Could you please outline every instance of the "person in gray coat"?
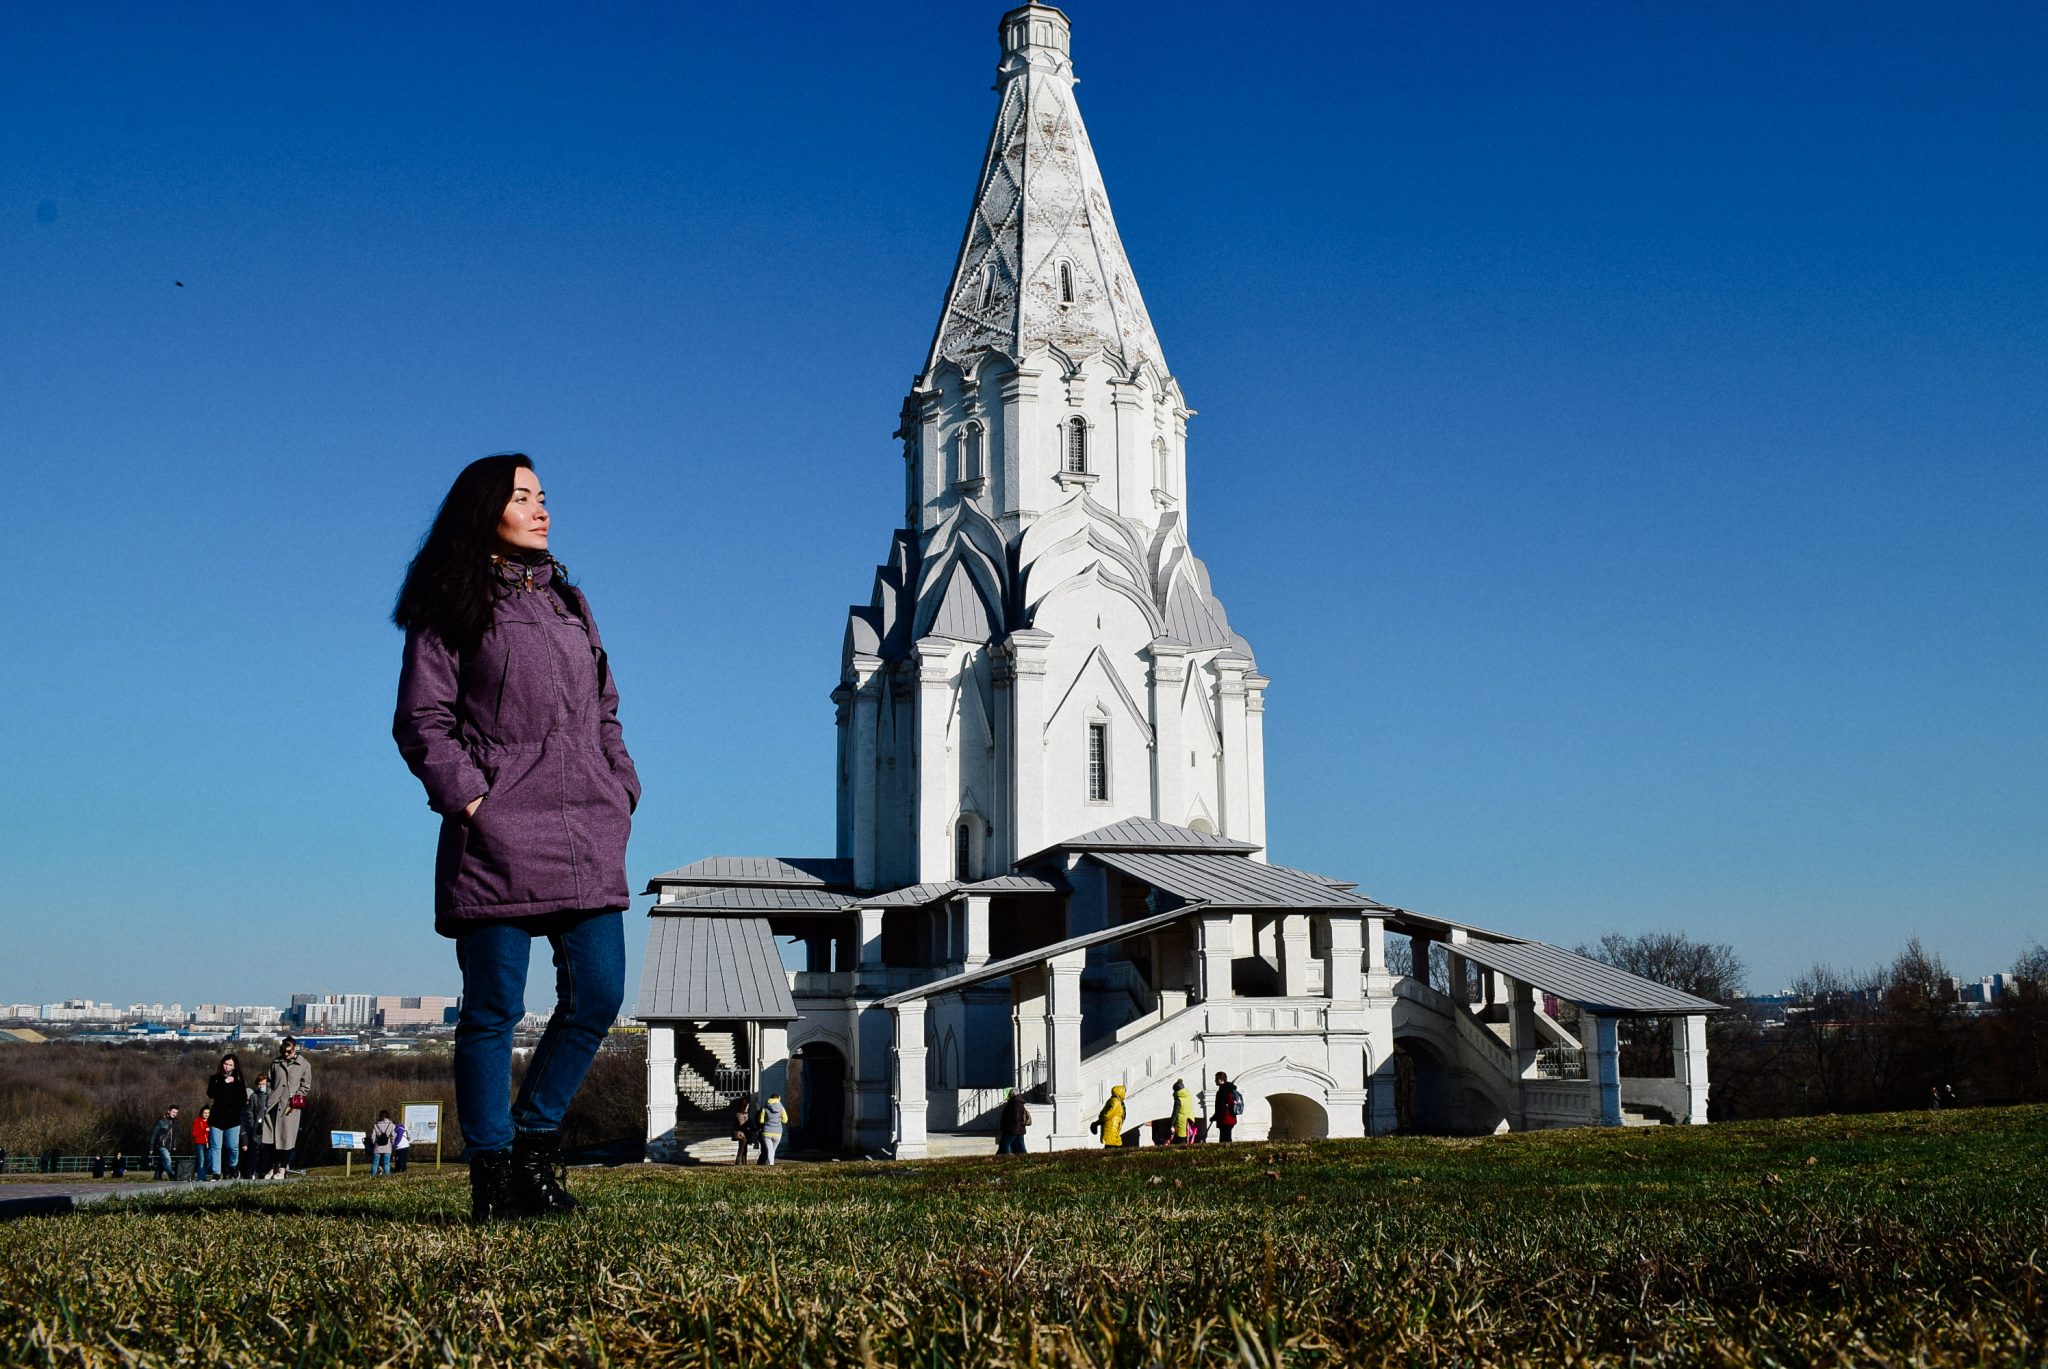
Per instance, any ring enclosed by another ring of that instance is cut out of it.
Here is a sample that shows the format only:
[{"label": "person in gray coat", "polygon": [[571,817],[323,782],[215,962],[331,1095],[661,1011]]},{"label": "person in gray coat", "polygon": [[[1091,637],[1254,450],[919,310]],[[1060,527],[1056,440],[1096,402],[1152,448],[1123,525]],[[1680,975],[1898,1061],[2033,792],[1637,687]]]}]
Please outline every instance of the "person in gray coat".
[{"label": "person in gray coat", "polygon": [[[392,733],[441,824],[435,871],[435,929],[454,940],[463,988],[453,1061],[458,1110],[469,1153],[474,1219],[572,1211],[559,1156],[560,1124],[621,1005],[624,992],[623,911],[630,903],[623,856],[641,788],[618,721],[619,697],[588,600],[550,553],[551,518],[538,477],[524,454],[510,453],[474,461],[457,476],[408,570],[392,616],[406,636]],[[539,936],[549,940],[556,969],[557,1003],[514,1100],[509,1086],[514,1034],[522,1015],[531,946]]]},{"label": "person in gray coat", "polygon": [[273,1159],[269,1178],[282,1179],[297,1166],[300,1123],[311,1089],[312,1072],[310,1064],[299,1051],[295,1038],[287,1034],[280,1043],[278,1057],[271,1065],[267,1078],[267,1129],[271,1143]]},{"label": "person in gray coat", "polygon": [[758,1116],[760,1154],[758,1164],[772,1166],[776,1161],[776,1153],[784,1134],[786,1112],[779,1093],[773,1093],[761,1109]]}]

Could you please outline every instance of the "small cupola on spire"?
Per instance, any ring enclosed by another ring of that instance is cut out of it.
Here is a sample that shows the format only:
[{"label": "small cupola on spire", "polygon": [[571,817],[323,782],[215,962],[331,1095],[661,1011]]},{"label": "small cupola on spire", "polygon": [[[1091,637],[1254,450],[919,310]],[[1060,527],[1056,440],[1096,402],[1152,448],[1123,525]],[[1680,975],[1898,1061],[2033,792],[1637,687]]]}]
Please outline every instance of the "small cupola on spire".
[{"label": "small cupola on spire", "polygon": [[998,79],[1006,79],[1024,68],[1071,78],[1071,24],[1065,13],[1051,5],[1030,3],[1008,12],[1000,22],[1002,53]]}]

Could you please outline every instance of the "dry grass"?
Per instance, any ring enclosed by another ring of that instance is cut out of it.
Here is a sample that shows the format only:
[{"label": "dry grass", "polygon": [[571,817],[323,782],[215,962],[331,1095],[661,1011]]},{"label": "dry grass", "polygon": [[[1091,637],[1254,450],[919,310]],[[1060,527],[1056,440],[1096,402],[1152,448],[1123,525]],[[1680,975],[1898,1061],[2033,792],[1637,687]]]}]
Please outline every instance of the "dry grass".
[{"label": "dry grass", "polygon": [[624,1170],[576,1177],[589,1212],[573,1220],[474,1229],[461,1222],[460,1170],[398,1182],[328,1180],[131,1205],[0,1227],[0,1360],[39,1364],[1181,1364],[1378,1363],[2042,1364],[2048,1353],[2048,1197],[2041,1184],[2048,1108],[1802,1120],[1691,1130],[1555,1133],[1472,1141],[1380,1140],[884,1165],[781,1166],[774,1170]]}]

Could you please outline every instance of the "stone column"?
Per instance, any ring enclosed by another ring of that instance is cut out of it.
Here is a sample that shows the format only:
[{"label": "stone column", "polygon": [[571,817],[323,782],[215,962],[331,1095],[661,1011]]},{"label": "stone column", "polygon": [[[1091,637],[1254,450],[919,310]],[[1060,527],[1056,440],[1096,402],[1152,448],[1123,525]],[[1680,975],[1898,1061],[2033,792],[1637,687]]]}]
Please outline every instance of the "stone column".
[{"label": "stone column", "polygon": [[1411,933],[1409,938],[1410,942],[1411,976],[1426,986],[1430,981],[1430,953],[1431,939],[1422,933]]},{"label": "stone column", "polygon": [[1053,1118],[1048,1148],[1065,1149],[1087,1145],[1089,1138],[1081,1080],[1082,1021],[1081,977],[1086,963],[1086,950],[1065,952],[1046,962],[1048,981],[1046,1030],[1049,1047],[1048,1095],[1052,1102]]},{"label": "stone column", "polygon": [[1325,979],[1327,995],[1333,1004],[1350,1005],[1365,998],[1362,949],[1362,918],[1354,912],[1330,913],[1326,919],[1329,932],[1329,948]]},{"label": "stone column", "polygon": [[858,963],[861,968],[879,968],[883,965],[882,946],[882,928],[884,913],[883,909],[863,907],[857,910],[859,926]]},{"label": "stone column", "polygon": [[848,1064],[853,1077],[853,1115],[850,1119],[854,1148],[880,1153],[893,1145],[894,1121],[891,1104],[894,1024],[890,1011],[872,1004],[858,1009],[854,1058]]},{"label": "stone column", "polygon": [[1245,840],[1257,843],[1261,849],[1251,854],[1251,860],[1266,861],[1266,808],[1264,774],[1263,717],[1265,709],[1265,690],[1270,681],[1265,677],[1255,673],[1246,676],[1245,754],[1246,818]]},{"label": "stone column", "polygon": [[894,1007],[892,1094],[894,1139],[893,1156],[899,1159],[921,1158],[927,1154],[927,1118],[925,1001],[913,1000]]},{"label": "stone column", "polygon": [[1589,1052],[1589,1075],[1597,1088],[1599,1121],[1600,1125],[1619,1126],[1623,1124],[1619,1065],[1617,1019],[1608,1015],[1590,1015],[1594,1029]]},{"label": "stone column", "polygon": [[1190,772],[1184,757],[1182,694],[1185,685],[1187,646],[1163,637],[1151,643],[1149,650],[1151,661],[1148,698],[1150,718],[1154,733],[1153,768],[1153,811],[1160,821],[1182,825],[1187,815],[1186,782]]},{"label": "stone column", "polygon": [[[1015,1086],[1022,1092],[1028,1092],[1047,1076],[1040,1070],[1049,1069],[1049,1044],[1046,1033],[1049,1012],[1046,977],[1043,967],[1032,967],[1014,972],[1010,977],[1013,1005],[1012,1013]],[[1034,1071],[1034,1061],[1040,1068]]]},{"label": "stone column", "polygon": [[763,1021],[758,1024],[756,1053],[754,1068],[757,1094],[788,1093],[788,1023]]},{"label": "stone column", "polygon": [[1247,742],[1245,677],[1250,663],[1240,655],[1228,652],[1216,656],[1209,665],[1216,677],[1215,687],[1222,756],[1219,825],[1223,835],[1249,841],[1249,784]]},{"label": "stone column", "polygon": [[836,775],[836,854],[843,859],[851,859],[854,852],[854,829],[853,784],[854,766],[853,689],[843,683],[832,691],[831,698],[835,707]]},{"label": "stone column", "polygon": [[1041,423],[1038,382],[1042,372],[1020,367],[1003,377],[1000,389],[1002,412],[999,457],[993,449],[990,456],[998,462],[992,487],[998,491],[997,518],[1007,536],[1012,538],[1036,515],[1038,502],[1053,468],[1045,455],[1050,438]]},{"label": "stone column", "polygon": [[919,882],[942,881],[953,877],[953,846],[949,821],[960,800],[953,778],[958,767],[947,737],[952,700],[952,643],[944,639],[929,637],[916,641],[918,756],[917,761],[918,804],[916,877]]},{"label": "stone column", "polygon": [[877,657],[858,653],[852,659],[853,680],[854,728],[852,769],[849,777],[853,865],[855,885],[863,890],[875,887],[880,833],[879,829],[878,720],[881,690],[887,686],[885,680],[877,678],[883,662]]},{"label": "stone column", "polygon": [[1134,380],[1127,382],[1113,382],[1110,387],[1110,400],[1114,427],[1117,512],[1135,518],[1148,514],[1153,507],[1149,493],[1153,482],[1153,464],[1147,434],[1150,426],[1144,422],[1146,403],[1143,381]]},{"label": "stone column", "polygon": [[1385,918],[1368,916],[1363,918],[1363,947],[1365,955],[1364,974],[1364,992],[1371,996],[1382,996],[1391,992],[1391,981],[1386,952]]},{"label": "stone column", "polygon": [[1707,1124],[1709,1100],[1708,1055],[1705,1016],[1696,1014],[1673,1019],[1671,1026],[1675,1078],[1686,1089],[1687,1113],[1682,1122],[1698,1125]]},{"label": "stone column", "polygon": [[1540,1040],[1536,1028],[1537,992],[1533,987],[1511,981],[1507,998],[1511,1039],[1518,1077],[1526,1080],[1540,1078],[1538,1063]]},{"label": "stone column", "polygon": [[1235,952],[1233,918],[1229,912],[1204,912],[1197,916],[1197,995],[1202,1003],[1220,1005],[1229,1002],[1232,997],[1231,967]]},{"label": "stone column", "polygon": [[990,895],[972,893],[961,896],[960,901],[963,905],[964,944],[961,958],[963,969],[972,970],[986,963],[990,957]]},{"label": "stone column", "polygon": [[1280,964],[1281,994],[1288,997],[1304,997],[1310,993],[1310,951],[1311,939],[1308,915],[1300,912],[1287,912],[1279,915],[1276,930]]},{"label": "stone column", "polygon": [[1051,634],[1035,629],[1019,629],[1006,640],[1005,649],[1011,674],[1012,728],[1009,740],[1010,811],[1015,845],[1000,865],[990,864],[991,869],[1001,869],[1041,850],[1046,843],[1044,827],[1046,694],[1047,655],[1052,641]]},{"label": "stone column", "polygon": [[651,1023],[648,1028],[645,1059],[647,1106],[646,1158],[651,1161],[675,1159],[679,1149],[674,1135],[678,1108],[677,1070],[675,1048],[676,1030],[673,1025]]}]

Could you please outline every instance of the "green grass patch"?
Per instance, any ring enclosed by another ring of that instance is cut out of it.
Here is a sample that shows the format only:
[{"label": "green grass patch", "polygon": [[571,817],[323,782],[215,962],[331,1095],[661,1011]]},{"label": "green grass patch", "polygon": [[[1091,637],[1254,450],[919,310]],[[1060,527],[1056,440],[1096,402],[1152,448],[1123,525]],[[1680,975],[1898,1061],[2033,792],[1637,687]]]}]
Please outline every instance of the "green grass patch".
[{"label": "green grass patch", "polygon": [[1542,1133],[1475,1140],[1366,1140],[925,1162],[579,1172],[571,1184],[588,1209],[573,1219],[469,1227],[461,1168],[394,1181],[339,1178],[158,1197],[0,1225],[0,1360],[10,1364],[1122,1365],[1396,1363],[1430,1365],[1623,1363],[2008,1365],[2048,1363],[2047,1109],[2035,1107],[1680,1128]]}]

